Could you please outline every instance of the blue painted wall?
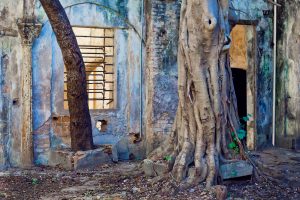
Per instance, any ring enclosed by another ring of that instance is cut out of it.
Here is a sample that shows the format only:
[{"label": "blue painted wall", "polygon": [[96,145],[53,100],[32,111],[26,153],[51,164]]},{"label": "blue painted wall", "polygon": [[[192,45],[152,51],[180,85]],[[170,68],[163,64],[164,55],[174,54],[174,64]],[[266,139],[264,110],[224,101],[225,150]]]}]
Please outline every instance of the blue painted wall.
[{"label": "blue painted wall", "polygon": [[[117,104],[116,109],[108,110],[91,110],[94,142],[96,145],[107,144],[118,145],[122,140],[126,140],[125,145],[122,141],[119,150],[120,159],[129,159],[130,151],[130,145],[128,145],[128,133],[140,133],[140,97],[139,88],[141,83],[140,78],[141,41],[140,34],[140,11],[141,1],[60,1],[64,6],[70,21],[73,26],[99,27],[115,28],[115,60],[117,92]],[[53,121],[53,117],[68,115],[68,111],[63,109],[64,66],[61,52],[49,22],[46,17],[41,7],[37,4],[36,9],[39,19],[43,24],[42,32],[33,45],[33,106],[35,157],[36,164],[47,164],[50,151],[55,149],[68,148],[69,144],[56,132]],[[108,124],[106,132],[100,132],[96,127],[97,120],[106,120]]]}]

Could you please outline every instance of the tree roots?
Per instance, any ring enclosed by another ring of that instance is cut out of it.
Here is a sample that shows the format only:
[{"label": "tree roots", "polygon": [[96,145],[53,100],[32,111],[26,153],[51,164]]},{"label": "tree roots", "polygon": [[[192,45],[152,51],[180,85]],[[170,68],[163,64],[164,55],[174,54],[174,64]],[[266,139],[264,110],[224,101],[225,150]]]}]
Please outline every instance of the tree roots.
[{"label": "tree roots", "polygon": [[[178,83],[179,103],[176,117],[173,128],[173,132],[165,143],[151,153],[148,158],[155,162],[163,160],[167,155],[169,159],[165,159],[171,170],[171,174],[175,181],[180,183],[180,188],[184,188],[191,187],[198,184],[203,181],[206,181],[206,186],[210,187],[215,184],[219,173],[218,171],[220,163],[227,162],[230,158],[229,150],[227,148],[228,141],[232,140],[231,133],[236,131],[239,127],[239,121],[237,110],[236,100],[229,61],[228,48],[223,48],[231,42],[229,38],[230,30],[228,20],[228,0],[213,1],[199,0],[189,1],[183,0],[181,12],[179,45],[178,58]],[[241,155],[243,155],[243,147],[240,141],[238,140]],[[210,10],[214,3],[218,10]]]}]

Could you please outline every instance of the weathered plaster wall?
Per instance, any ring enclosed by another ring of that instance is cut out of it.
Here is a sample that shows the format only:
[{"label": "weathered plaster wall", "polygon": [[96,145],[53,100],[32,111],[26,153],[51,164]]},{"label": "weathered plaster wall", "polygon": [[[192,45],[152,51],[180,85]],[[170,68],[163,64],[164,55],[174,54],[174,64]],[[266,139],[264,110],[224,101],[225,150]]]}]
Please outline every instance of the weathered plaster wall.
[{"label": "weathered plaster wall", "polygon": [[155,148],[164,140],[165,136],[169,134],[172,130],[172,125],[176,114],[178,98],[177,94],[177,50],[179,22],[180,2],[176,0],[170,1],[151,0],[153,1],[146,1],[147,33],[147,40],[146,81],[146,132],[147,154]]},{"label": "weathered plaster wall", "polygon": [[254,114],[254,118],[256,125],[256,136],[257,147],[260,148],[270,145],[272,140],[271,134],[272,120],[272,79],[273,65],[272,61],[273,55],[272,41],[273,37],[273,17],[272,12],[273,6],[265,1],[261,0],[255,0],[251,1],[245,0],[233,0],[232,5],[236,11],[240,24],[252,24],[256,26],[256,53],[256,61],[255,65],[256,77],[255,90],[256,102],[253,102],[256,106]]},{"label": "weathered plaster wall", "polygon": [[[120,159],[141,158],[145,155],[142,146],[147,144],[132,142],[140,132],[140,87],[141,31],[141,0],[117,0],[113,1],[103,0],[61,0],[73,25],[104,27],[112,27],[116,29],[116,51],[117,103],[116,109],[104,111],[91,111],[95,144],[111,144],[116,145]],[[146,0],[145,8],[146,14],[146,34],[145,41],[147,46],[146,53],[145,67],[143,71],[144,78],[143,93],[145,130],[143,137],[147,143],[148,152],[157,146],[170,133],[177,108],[177,46],[179,22],[180,0]],[[64,149],[69,147],[70,138],[68,130],[68,112],[63,109],[63,60],[54,34],[41,5],[37,2],[35,11],[38,21],[44,25],[40,35],[33,44],[33,108],[34,152],[36,164],[48,164],[50,150]],[[22,17],[22,0],[15,1],[4,0],[0,1],[0,28],[8,28],[18,37],[0,37],[1,74],[2,74],[0,102],[0,167],[9,164],[16,166],[20,164],[20,125],[21,121],[20,116],[21,110],[19,101],[20,97],[20,69],[22,61],[20,38],[17,34],[16,19]],[[255,22],[256,26],[257,55],[256,64],[257,77],[260,81],[256,83],[257,98],[255,119],[256,121],[259,147],[270,143],[272,98],[271,99],[272,49],[272,15],[263,15],[263,10],[271,10],[272,6],[261,0],[234,0],[232,5],[237,12],[240,22]],[[95,127],[97,120],[108,120],[107,131],[101,132]]]},{"label": "weathered plaster wall", "polygon": [[20,37],[18,37],[18,31],[16,22],[18,18],[22,17],[23,12],[22,8],[23,4],[21,0],[12,1],[8,0],[2,0],[0,3],[0,57],[1,61],[0,78],[0,140],[0,169],[7,166],[11,165],[15,166],[20,165],[20,155],[21,133],[20,128],[21,121],[20,116],[21,108],[19,103],[20,95],[20,91],[19,84],[22,59],[22,55]]},{"label": "weathered plaster wall", "polygon": [[278,2],[284,6],[278,8],[279,15],[277,35],[278,33],[277,70],[277,101],[276,103],[277,107],[276,124],[277,122],[276,131],[276,145],[287,148],[300,149],[300,128],[299,124],[300,118],[300,88],[299,86],[300,78],[300,22],[299,10],[300,8],[300,2],[296,0],[288,0],[282,1],[282,0]]},{"label": "weathered plaster wall", "polygon": [[247,50],[248,41],[247,34],[249,31],[247,26],[240,25],[236,25],[238,26],[235,26],[231,33],[231,37],[232,41],[230,49],[230,61],[231,67],[243,69],[243,70],[247,70],[248,65]]},{"label": "weathered plaster wall", "polygon": [[[180,7],[180,0],[169,1],[149,0],[146,5],[147,15],[147,76],[146,111],[147,115],[146,124],[147,150],[148,153],[160,144],[161,141],[170,133],[177,108],[177,51],[178,23]],[[251,1],[245,0],[232,0],[231,5],[232,9],[236,11],[239,24],[251,24],[255,26],[255,34],[256,52],[250,56],[257,57],[248,63],[256,66],[254,68],[256,77],[252,80],[260,80],[252,83],[253,92],[256,97],[254,116],[254,126],[257,130],[252,132],[256,136],[258,148],[271,144],[272,106],[272,32],[273,22],[271,13],[268,15],[264,15],[264,11],[272,11],[273,6],[262,0],[255,0]]]},{"label": "weathered plaster wall", "polygon": [[[136,0],[122,1],[87,1],[71,1],[63,0],[62,2],[70,21],[73,26],[104,27],[115,28],[115,40],[116,56],[115,60],[117,92],[117,104],[116,109],[108,110],[91,110],[94,141],[95,145],[108,144],[116,145],[119,153],[119,159],[129,159],[129,157],[142,158],[144,153],[140,144],[132,144],[128,135],[131,133],[140,133],[140,96],[139,92],[140,82],[140,64],[141,54],[139,46],[141,41],[140,37],[141,33],[140,12],[141,2]],[[39,4],[37,4],[36,11],[39,21],[43,24],[43,28],[39,38],[37,38],[33,46],[33,115],[34,121],[33,125],[34,133],[35,155],[35,162],[38,164],[48,164],[49,152],[54,149],[66,148],[70,147],[70,137],[68,129],[68,111],[63,109],[63,86],[64,66],[62,56],[54,34],[44,12]],[[96,122],[105,119],[108,123],[106,132],[100,132],[96,127]]]}]

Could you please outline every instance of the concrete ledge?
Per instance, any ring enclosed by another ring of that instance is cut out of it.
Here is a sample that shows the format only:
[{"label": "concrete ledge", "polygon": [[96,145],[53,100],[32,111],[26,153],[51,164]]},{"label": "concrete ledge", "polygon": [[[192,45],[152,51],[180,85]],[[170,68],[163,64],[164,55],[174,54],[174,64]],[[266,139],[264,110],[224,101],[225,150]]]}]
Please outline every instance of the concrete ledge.
[{"label": "concrete ledge", "polygon": [[93,168],[100,164],[107,163],[112,161],[110,156],[106,153],[105,152],[103,148],[94,150],[86,151],[77,151],[73,157],[73,166],[75,170],[78,169],[84,169]]},{"label": "concrete ledge", "polygon": [[109,146],[105,146],[93,150],[85,151],[81,151],[73,152],[69,150],[54,150],[50,151],[49,160],[48,165],[52,167],[59,167],[67,170],[88,169],[94,168],[101,164],[106,163],[107,163],[118,160],[115,156],[114,152],[113,147]]},{"label": "concrete ledge", "polygon": [[300,188],[300,151],[294,151],[285,149],[277,148],[268,149],[258,152],[251,152],[251,156],[253,160],[259,169],[262,173],[270,178],[277,183],[285,185],[289,187]]},{"label": "concrete ledge", "polygon": [[220,166],[220,172],[223,180],[235,178],[241,177],[250,176],[253,174],[253,167],[250,163],[246,161],[241,160],[232,163],[224,164]]},{"label": "concrete ledge", "polygon": [[68,170],[73,170],[74,168],[73,163],[73,159],[74,153],[70,151],[64,150],[51,150],[50,153],[49,158],[48,165],[52,167],[59,167]]}]

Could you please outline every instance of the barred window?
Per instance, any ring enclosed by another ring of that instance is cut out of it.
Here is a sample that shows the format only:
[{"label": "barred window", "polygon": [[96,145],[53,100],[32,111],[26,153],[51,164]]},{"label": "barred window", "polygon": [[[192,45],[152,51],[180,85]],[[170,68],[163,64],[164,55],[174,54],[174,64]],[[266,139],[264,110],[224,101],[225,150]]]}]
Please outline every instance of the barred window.
[{"label": "barred window", "polygon": [[[88,99],[89,109],[109,109],[114,108],[115,85],[114,66],[114,29],[108,28],[99,28],[77,27],[73,27],[74,32],[84,60],[86,72],[87,86]],[[68,109],[67,94],[67,73],[65,68],[64,77],[64,109]]]}]

